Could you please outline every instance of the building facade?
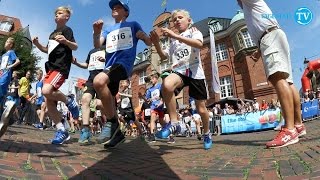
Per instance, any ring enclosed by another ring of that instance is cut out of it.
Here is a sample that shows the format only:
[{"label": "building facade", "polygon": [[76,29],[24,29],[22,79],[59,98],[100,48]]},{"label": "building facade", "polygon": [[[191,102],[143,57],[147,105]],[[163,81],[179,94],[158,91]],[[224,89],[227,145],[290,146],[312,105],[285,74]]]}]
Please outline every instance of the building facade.
[{"label": "building facade", "polygon": [[[261,57],[256,63],[250,56],[259,48],[252,41],[247,29],[242,11],[238,11],[232,19],[225,18],[209,17],[193,24],[196,27],[202,32],[204,39],[203,47],[201,50],[201,57],[210,94],[210,98],[207,102],[208,105],[225,98],[229,97],[250,99],[257,98],[259,102],[263,99],[269,102],[273,99],[278,99],[274,88],[267,80]],[[169,61],[160,62],[160,59],[156,52],[154,46],[146,49],[141,53],[137,57],[131,81],[131,87],[133,91],[133,100],[134,106],[138,106],[143,101],[138,98],[138,92],[144,92],[147,87],[144,81],[144,77],[149,76],[153,71],[161,72],[171,66]],[[214,93],[212,89],[212,70],[210,48],[210,36],[208,23],[214,31],[216,55],[221,89],[221,94]],[[174,30],[172,22],[170,20],[171,14],[168,12],[164,12],[157,17],[153,24],[153,28],[159,33],[159,28],[166,27]],[[189,96],[187,87],[179,94],[177,98],[180,105],[188,105]],[[170,43],[166,37],[161,37],[161,45],[166,46]]]},{"label": "building facade", "polygon": [[19,18],[12,17],[0,14],[0,38],[4,37],[17,32],[20,31],[23,33],[24,37],[23,41],[27,47],[32,47],[32,42],[29,29],[29,26],[27,26],[23,28]]}]

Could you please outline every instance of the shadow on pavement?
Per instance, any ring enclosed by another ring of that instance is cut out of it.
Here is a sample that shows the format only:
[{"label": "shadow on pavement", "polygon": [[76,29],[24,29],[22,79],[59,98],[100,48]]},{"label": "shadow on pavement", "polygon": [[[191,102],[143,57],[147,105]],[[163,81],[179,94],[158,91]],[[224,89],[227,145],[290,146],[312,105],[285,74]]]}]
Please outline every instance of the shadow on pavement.
[{"label": "shadow on pavement", "polygon": [[[94,164],[70,179],[74,180],[87,179],[155,179],[179,179],[179,177],[169,166],[164,160],[161,156],[165,154],[173,153],[169,151],[176,150],[189,150],[193,148],[186,148],[168,145],[161,142],[161,141],[154,145],[146,143],[138,138],[128,140],[124,143],[120,144],[117,148],[99,151],[99,153],[109,153],[109,155],[103,159]],[[197,150],[201,147],[197,146]]]}]

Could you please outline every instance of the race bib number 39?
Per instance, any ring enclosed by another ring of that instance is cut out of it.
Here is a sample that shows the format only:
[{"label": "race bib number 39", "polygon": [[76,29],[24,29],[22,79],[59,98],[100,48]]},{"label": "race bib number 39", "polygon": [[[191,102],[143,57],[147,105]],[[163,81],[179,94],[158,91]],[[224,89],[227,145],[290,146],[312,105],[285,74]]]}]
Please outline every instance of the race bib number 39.
[{"label": "race bib number 39", "polygon": [[133,41],[132,32],[130,27],[124,27],[117,30],[115,30],[111,32],[107,35],[106,44],[106,52],[111,53],[121,50],[124,50],[129,49],[133,47]]}]

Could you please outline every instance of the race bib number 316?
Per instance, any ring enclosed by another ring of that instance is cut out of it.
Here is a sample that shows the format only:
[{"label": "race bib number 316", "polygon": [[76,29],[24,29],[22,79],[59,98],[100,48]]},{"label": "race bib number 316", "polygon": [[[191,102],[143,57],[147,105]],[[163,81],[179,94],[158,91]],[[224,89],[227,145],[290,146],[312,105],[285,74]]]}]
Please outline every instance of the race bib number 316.
[{"label": "race bib number 316", "polygon": [[117,30],[115,30],[111,32],[107,35],[106,44],[106,50],[108,53],[112,53],[116,51],[122,50],[129,49],[133,47],[133,41],[132,32],[130,27],[124,27]]}]

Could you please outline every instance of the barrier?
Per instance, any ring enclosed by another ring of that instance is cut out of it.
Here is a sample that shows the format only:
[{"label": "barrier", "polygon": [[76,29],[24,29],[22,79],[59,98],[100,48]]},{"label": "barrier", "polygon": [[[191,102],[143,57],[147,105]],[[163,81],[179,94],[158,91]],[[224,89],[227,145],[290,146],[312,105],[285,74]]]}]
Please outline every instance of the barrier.
[{"label": "barrier", "polygon": [[223,115],[221,118],[221,133],[234,133],[252,131],[274,128],[279,124],[280,120],[280,109],[276,109],[274,110],[268,109],[268,110],[253,112],[243,114],[239,114]]},{"label": "barrier", "polygon": [[301,103],[301,110],[302,118],[304,121],[315,118],[316,117],[319,115],[320,115],[319,106],[319,100],[317,99],[313,99],[312,101],[308,101],[308,102]]},{"label": "barrier", "polygon": [[[234,114],[219,116],[214,116],[210,124],[210,131],[216,135],[232,133],[255,131],[266,129],[274,128],[278,125],[280,121],[280,117],[281,113],[279,108],[273,110],[270,109],[262,111],[253,112],[242,114]],[[303,121],[311,120],[320,116],[320,108],[318,99],[314,99],[311,101],[301,103],[301,113]]]}]

